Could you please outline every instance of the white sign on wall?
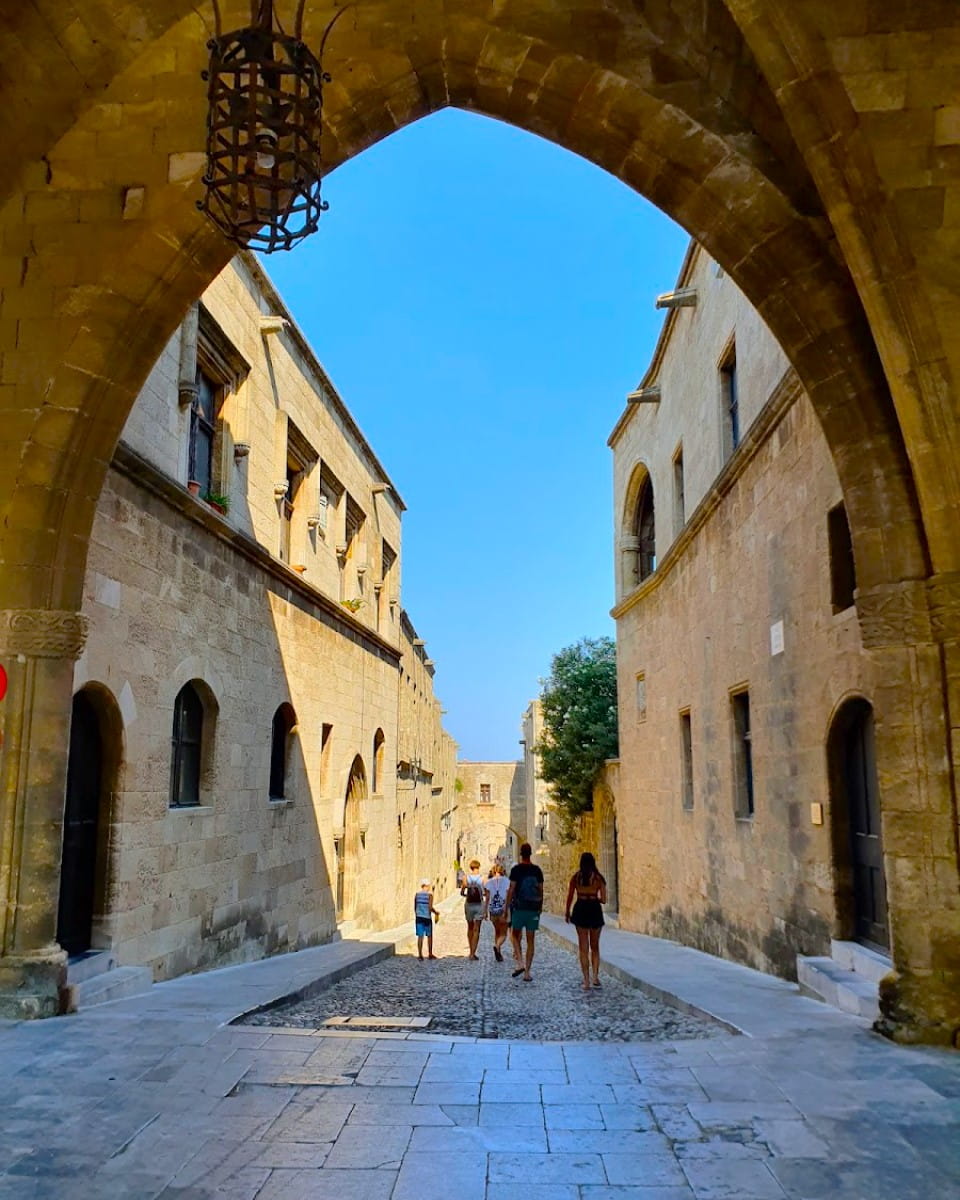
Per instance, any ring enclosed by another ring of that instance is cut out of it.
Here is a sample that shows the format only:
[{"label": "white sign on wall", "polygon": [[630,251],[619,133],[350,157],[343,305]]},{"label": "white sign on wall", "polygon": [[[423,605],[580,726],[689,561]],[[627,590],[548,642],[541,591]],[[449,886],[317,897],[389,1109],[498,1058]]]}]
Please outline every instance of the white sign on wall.
[{"label": "white sign on wall", "polygon": [[784,652],[784,628],[782,619],[771,625],[770,630],[770,650],[771,656],[776,656]]}]

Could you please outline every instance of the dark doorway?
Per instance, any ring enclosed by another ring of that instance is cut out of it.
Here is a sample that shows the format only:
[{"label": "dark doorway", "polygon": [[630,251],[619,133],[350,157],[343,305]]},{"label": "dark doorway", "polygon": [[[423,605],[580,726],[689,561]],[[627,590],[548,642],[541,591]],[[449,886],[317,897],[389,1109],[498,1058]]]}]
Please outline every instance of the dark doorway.
[{"label": "dark doorway", "polygon": [[835,718],[830,740],[831,775],[834,819],[834,848],[838,882],[838,911],[849,936],[885,950],[889,947],[889,937],[879,798],[875,757],[874,724],[871,706],[865,700],[855,699],[846,703]]},{"label": "dark doorway", "polygon": [[95,901],[98,888],[99,827],[103,790],[104,748],[100,718],[92,698],[81,691],[73,698],[64,819],[64,828],[57,939],[70,956],[90,950]]}]

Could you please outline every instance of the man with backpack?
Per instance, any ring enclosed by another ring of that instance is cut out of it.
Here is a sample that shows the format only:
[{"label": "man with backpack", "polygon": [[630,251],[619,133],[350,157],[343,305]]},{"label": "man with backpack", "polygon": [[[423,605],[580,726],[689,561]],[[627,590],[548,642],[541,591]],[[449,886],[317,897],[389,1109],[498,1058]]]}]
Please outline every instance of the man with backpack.
[{"label": "man with backpack", "polygon": [[[512,972],[514,978],[523,975],[524,981],[532,981],[530,972],[535,950],[535,938],[543,905],[544,877],[541,868],[531,862],[532,846],[525,842],[520,847],[520,861],[510,871],[510,884],[507,896],[507,907],[510,912],[511,931],[516,961],[525,963]],[[523,931],[526,931],[525,958],[521,953],[521,939]]]}]

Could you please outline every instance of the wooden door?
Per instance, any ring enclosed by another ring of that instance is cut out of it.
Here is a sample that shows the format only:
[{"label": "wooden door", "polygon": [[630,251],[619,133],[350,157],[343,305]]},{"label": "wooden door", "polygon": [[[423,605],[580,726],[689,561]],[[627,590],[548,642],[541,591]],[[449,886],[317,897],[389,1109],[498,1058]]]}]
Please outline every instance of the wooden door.
[{"label": "wooden door", "polygon": [[889,938],[879,799],[876,773],[873,718],[870,709],[860,711],[848,729],[845,747],[845,782],[849,811],[855,928],[856,939],[885,948],[889,947]]}]

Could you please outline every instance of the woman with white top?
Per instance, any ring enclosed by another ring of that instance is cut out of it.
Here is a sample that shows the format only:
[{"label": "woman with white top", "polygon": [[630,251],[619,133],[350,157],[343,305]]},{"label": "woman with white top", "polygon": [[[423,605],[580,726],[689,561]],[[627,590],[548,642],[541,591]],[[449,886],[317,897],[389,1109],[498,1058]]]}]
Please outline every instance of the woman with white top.
[{"label": "woman with white top", "polygon": [[506,877],[503,865],[499,861],[493,866],[493,875],[484,882],[485,902],[483,915],[491,921],[494,931],[493,955],[498,963],[504,961],[501,948],[507,936],[509,925],[509,919],[506,908],[506,896],[509,889],[509,881]]}]

